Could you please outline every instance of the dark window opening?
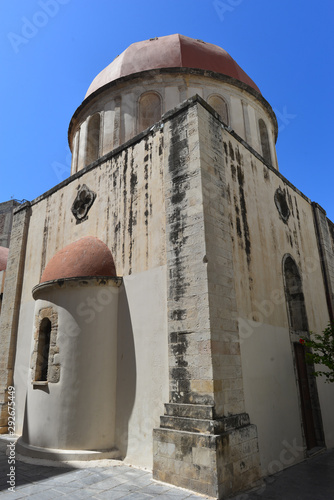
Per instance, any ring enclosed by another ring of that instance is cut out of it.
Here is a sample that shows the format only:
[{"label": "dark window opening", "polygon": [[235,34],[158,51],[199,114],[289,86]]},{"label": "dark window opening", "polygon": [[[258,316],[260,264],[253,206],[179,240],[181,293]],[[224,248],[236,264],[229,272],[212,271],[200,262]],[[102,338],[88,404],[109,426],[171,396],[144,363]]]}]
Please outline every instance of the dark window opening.
[{"label": "dark window opening", "polygon": [[265,123],[261,118],[259,121],[260,140],[261,140],[262,155],[266,162],[270,164],[272,163],[271,157],[269,140],[268,131]]},{"label": "dark window opening", "polygon": [[50,345],[51,325],[51,321],[47,318],[43,318],[40,324],[38,343],[37,361],[36,368],[35,381],[47,381],[49,360],[48,362]]}]

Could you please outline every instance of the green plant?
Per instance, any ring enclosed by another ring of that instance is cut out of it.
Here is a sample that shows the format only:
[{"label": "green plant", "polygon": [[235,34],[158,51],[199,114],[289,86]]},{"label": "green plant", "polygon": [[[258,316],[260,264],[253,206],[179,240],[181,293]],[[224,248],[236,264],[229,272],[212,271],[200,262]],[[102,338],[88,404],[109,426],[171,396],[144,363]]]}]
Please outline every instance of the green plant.
[{"label": "green plant", "polygon": [[314,376],[325,376],[327,382],[329,383],[334,382],[334,323],[329,323],[329,324],[322,334],[316,334],[311,332],[312,339],[304,338],[300,338],[300,343],[306,347],[306,361],[310,364],[319,364],[327,367],[327,371],[319,370],[314,372]]}]

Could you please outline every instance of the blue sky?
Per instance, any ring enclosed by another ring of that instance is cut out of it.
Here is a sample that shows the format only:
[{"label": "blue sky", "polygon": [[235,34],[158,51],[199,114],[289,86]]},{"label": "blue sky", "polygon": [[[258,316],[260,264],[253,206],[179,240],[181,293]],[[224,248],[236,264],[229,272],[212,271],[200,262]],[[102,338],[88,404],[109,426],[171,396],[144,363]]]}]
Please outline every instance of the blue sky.
[{"label": "blue sky", "polygon": [[157,36],[179,33],[218,45],[226,49],[256,83],[277,114],[279,126],[277,152],[280,171],[305,194],[325,208],[329,217],[334,221],[333,178],[333,159],[330,152],[332,148],[334,104],[333,96],[334,4],[332,0],[313,1],[309,0],[170,0],[163,2],[148,0],[141,1],[83,0],[2,0],[0,7],[1,44],[0,51],[2,74],[0,85],[2,100],[0,202],[11,198],[32,200],[69,176],[70,154],[67,142],[67,129],[72,115],[81,102],[93,78],[131,43]]}]

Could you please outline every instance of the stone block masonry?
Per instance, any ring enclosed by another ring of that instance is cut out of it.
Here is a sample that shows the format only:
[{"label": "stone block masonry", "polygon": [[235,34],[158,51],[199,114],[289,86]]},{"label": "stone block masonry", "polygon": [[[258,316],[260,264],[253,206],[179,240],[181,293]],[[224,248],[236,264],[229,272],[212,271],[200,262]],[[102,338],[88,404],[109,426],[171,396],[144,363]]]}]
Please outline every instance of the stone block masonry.
[{"label": "stone block masonry", "polygon": [[260,467],[256,427],[250,424],[249,417],[245,412],[238,327],[236,321],[236,306],[231,237],[228,216],[222,130],[220,120],[211,114],[199,97],[188,100],[188,106],[179,109],[166,124],[164,137],[167,273],[170,393],[170,402],[165,405],[165,415],[161,416],[160,428],[154,430],[154,457],[153,474],[156,479],[218,498],[222,498],[257,484],[260,477]]},{"label": "stone block masonry", "polygon": [[322,207],[313,201],[312,205],[313,209],[315,227],[318,238],[318,245],[319,253],[322,269],[324,284],[326,292],[326,297],[330,320],[334,322],[334,257],[333,253],[334,243],[334,238],[333,223],[326,218],[326,213]]},{"label": "stone block masonry", "polygon": [[166,414],[162,418],[160,429],[154,429],[154,466],[153,475],[155,479],[193,490],[203,494],[218,498],[224,498],[236,492],[256,484],[259,480],[259,459],[256,427],[249,424],[249,418],[247,414],[215,419],[214,406],[166,404]]},{"label": "stone block masonry", "polygon": [[4,290],[4,298],[1,312],[0,323],[0,342],[1,346],[0,357],[0,434],[8,433],[8,425],[7,421],[8,413],[8,386],[13,385],[13,374],[15,358],[18,320],[18,312],[20,304],[24,267],[26,244],[31,208],[27,202],[14,216],[11,238],[11,244],[6,273],[6,278]]}]

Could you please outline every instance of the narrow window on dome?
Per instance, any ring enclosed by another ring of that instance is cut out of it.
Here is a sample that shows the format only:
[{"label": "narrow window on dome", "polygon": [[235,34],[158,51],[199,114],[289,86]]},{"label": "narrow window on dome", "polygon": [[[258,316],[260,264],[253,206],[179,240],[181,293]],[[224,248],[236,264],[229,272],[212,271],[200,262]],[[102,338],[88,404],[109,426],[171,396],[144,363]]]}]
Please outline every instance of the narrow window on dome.
[{"label": "narrow window on dome", "polygon": [[162,112],[161,97],[157,93],[149,92],[144,94],[140,97],[139,104],[139,128],[138,132],[140,132],[151,126],[157,122],[161,119]]},{"label": "narrow window on dome", "polygon": [[79,147],[80,135],[80,130],[81,129],[77,130],[74,136],[73,143],[72,166],[71,164],[71,174],[73,174],[77,172],[78,168]]},{"label": "narrow window on dome", "polygon": [[222,119],[223,122],[228,125],[229,124],[228,115],[228,109],[226,101],[221,97],[220,96],[212,95],[214,96],[210,96],[208,100],[208,104],[219,114]]},{"label": "narrow window on dome", "polygon": [[48,380],[49,356],[50,346],[51,326],[51,322],[49,318],[43,318],[40,324],[39,331],[37,353],[37,358],[35,376],[35,381],[39,381],[44,382]]},{"label": "narrow window on dome", "polygon": [[98,159],[99,155],[100,130],[100,115],[101,114],[97,113],[91,117],[88,124],[87,135],[86,151],[86,155],[85,164],[86,166]]},{"label": "narrow window on dome", "polygon": [[262,119],[259,119],[259,125],[260,137],[262,153],[263,158],[270,164],[272,163],[271,157],[269,140],[268,131],[266,125]]}]

